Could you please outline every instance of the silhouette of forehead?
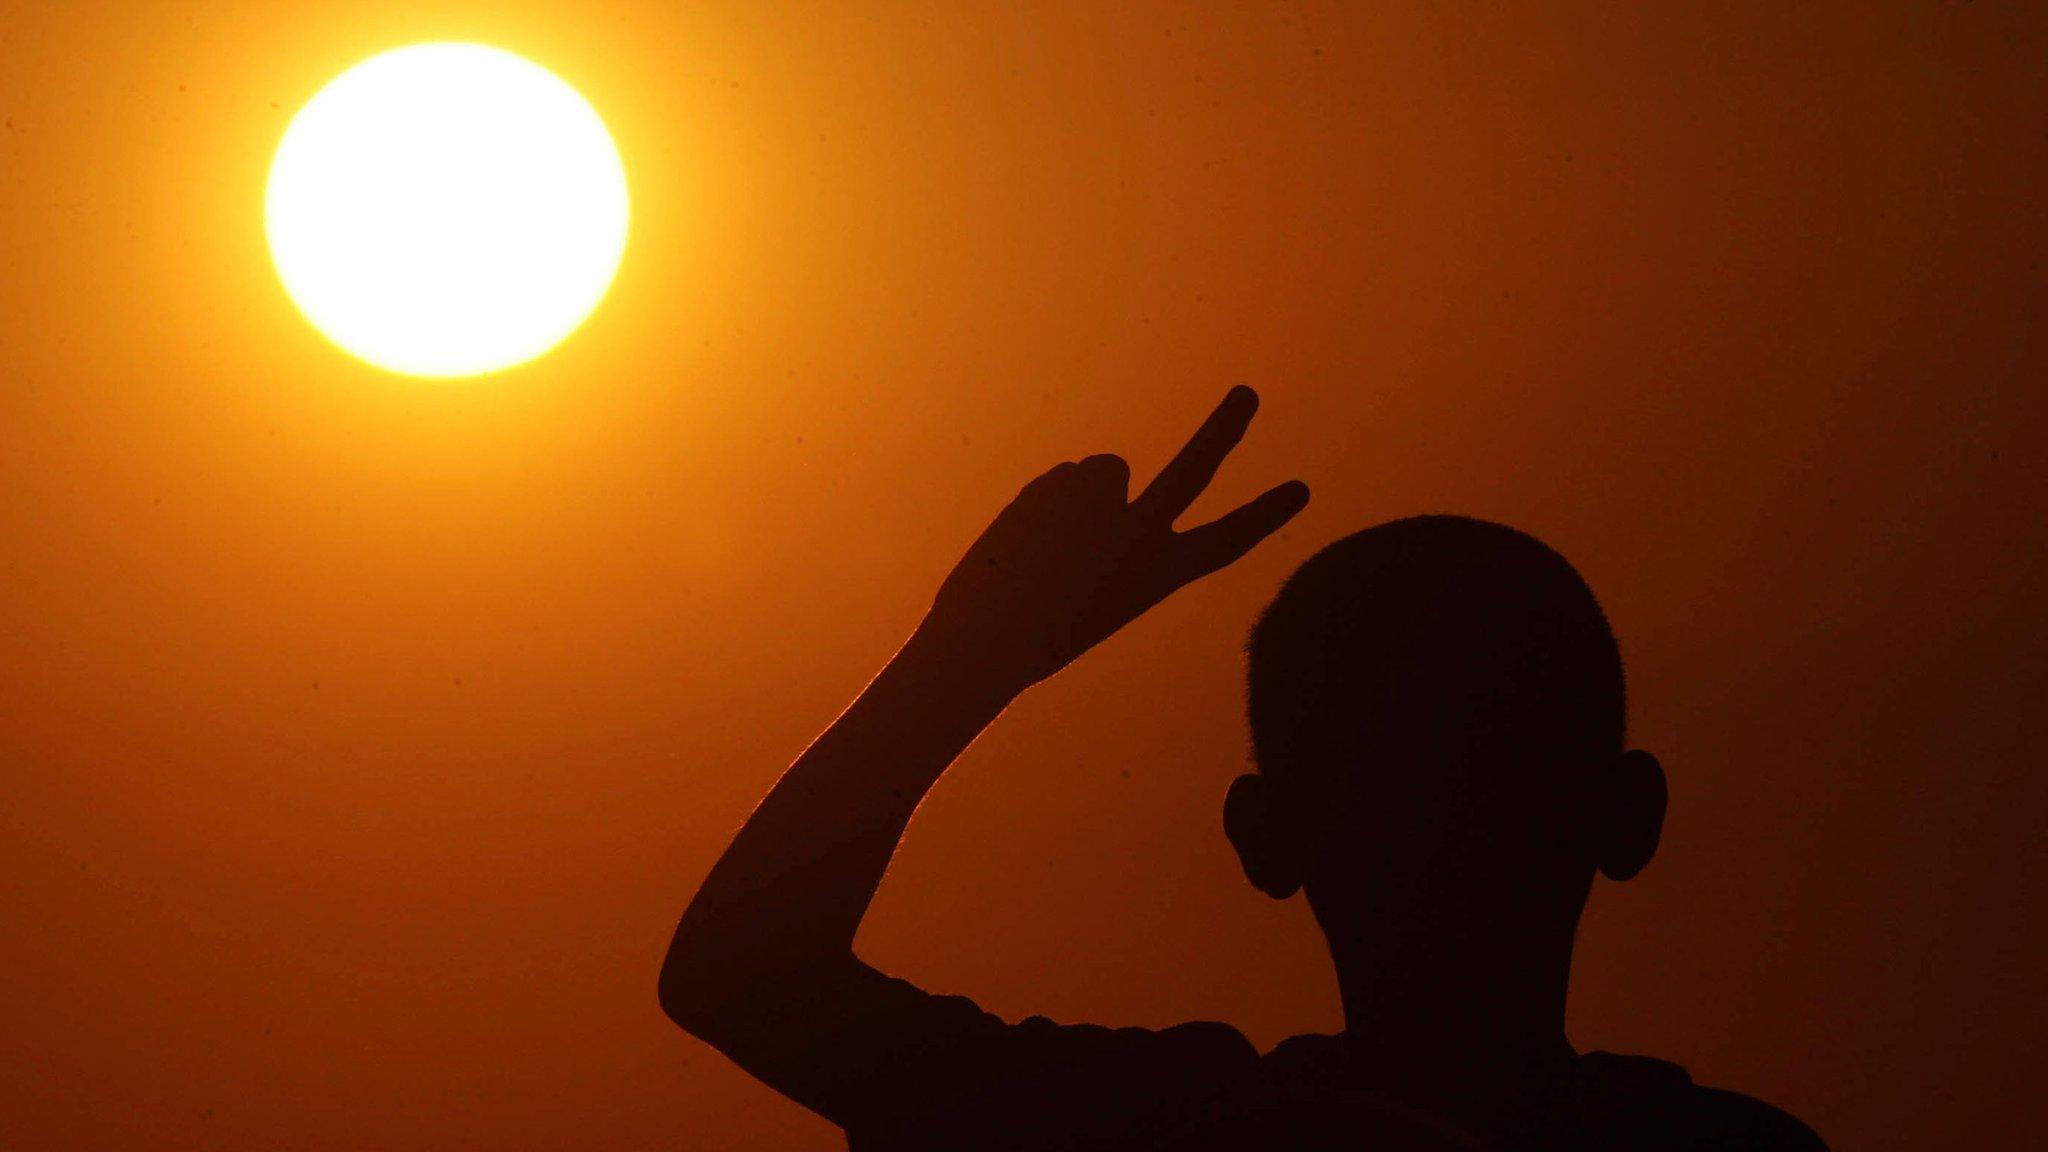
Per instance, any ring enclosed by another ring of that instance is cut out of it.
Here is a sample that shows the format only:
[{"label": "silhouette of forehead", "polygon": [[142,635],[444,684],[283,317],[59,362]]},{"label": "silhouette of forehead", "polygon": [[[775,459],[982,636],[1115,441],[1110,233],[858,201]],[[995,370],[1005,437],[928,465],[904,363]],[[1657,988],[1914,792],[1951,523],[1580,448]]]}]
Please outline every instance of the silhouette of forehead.
[{"label": "silhouette of forehead", "polygon": [[1592,593],[1563,557],[1525,533],[1497,524],[1454,516],[1425,516],[1383,524],[1338,541],[1311,559],[1291,577],[1256,626],[1249,644],[1249,712],[1261,769],[1271,772],[1381,758],[1579,760],[1619,750],[1623,723],[1623,677],[1613,636]]}]

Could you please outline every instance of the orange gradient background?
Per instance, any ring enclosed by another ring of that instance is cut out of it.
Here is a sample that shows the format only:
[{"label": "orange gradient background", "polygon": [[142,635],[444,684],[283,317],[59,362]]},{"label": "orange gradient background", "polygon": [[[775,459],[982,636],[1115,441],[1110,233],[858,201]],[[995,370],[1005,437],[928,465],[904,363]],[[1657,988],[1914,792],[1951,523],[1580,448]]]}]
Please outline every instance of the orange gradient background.
[{"label": "orange gradient background", "polygon": [[[1262,1043],[1336,1022],[1335,993],[1305,908],[1266,902],[1241,881],[1218,829],[1221,789],[1244,764],[1237,644],[1283,574],[1325,541],[1385,517],[1446,509],[1512,521],[1562,548],[1605,596],[1631,666],[1635,741],[1664,755],[1675,790],[1664,854],[1638,882],[1595,890],[1570,1009],[1578,1044],[1660,1054],[1804,1115],[1840,1149],[2039,1146],[2044,948],[2048,355],[2043,343],[2048,21],[2025,4],[1614,6],[1072,5],[1013,15],[879,4],[334,2],[12,4],[4,12],[0,118],[0,1145],[19,1149],[835,1148],[837,1134],[665,1023],[652,989],[672,920],[738,820],[907,632],[955,555],[1024,479],[1054,460],[1119,449],[1148,474],[1232,381],[1260,387],[1266,408],[1205,509],[1299,474],[1317,490],[1310,510],[1246,562],[1175,599],[1011,711],[940,786],[915,824],[861,942],[875,964],[1004,1013],[1141,1024],[1223,1017]],[[335,351],[292,310],[263,247],[262,179],[288,117],[329,78],[382,48],[432,38],[479,39],[531,57],[576,86],[604,115],[628,164],[633,238],[607,302],[554,354],[502,377],[438,384],[382,375]]]}]

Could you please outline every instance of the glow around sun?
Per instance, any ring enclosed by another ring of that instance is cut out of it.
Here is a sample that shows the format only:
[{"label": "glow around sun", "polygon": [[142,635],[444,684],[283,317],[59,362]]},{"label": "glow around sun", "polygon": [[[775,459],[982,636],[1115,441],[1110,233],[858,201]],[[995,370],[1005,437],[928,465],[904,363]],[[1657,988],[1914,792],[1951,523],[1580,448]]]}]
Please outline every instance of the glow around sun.
[{"label": "glow around sun", "polygon": [[628,194],[620,156],[599,115],[576,90],[539,65],[502,50],[468,43],[428,43],[390,50],[354,66],[319,91],[294,117],[279,144],[266,187],[266,226],[272,256],[290,298],[318,330],[353,355],[393,372],[430,377],[467,376],[507,368],[543,354],[575,330],[603,298],[622,257],[628,229]]}]

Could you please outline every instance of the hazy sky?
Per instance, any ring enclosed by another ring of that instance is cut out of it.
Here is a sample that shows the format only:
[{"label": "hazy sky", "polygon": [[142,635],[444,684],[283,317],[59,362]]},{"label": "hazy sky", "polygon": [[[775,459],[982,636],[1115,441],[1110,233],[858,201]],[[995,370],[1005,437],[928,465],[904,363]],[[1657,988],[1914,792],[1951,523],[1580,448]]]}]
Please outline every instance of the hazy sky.
[{"label": "hazy sky", "polygon": [[[1464,511],[1528,528],[1575,560],[1607,603],[1630,666],[1634,740],[1664,757],[1675,791],[1663,856],[1635,883],[1596,887],[1570,1003],[1577,1045],[1658,1054],[1804,1115],[1840,1149],[2039,1147],[2044,940],[2048,423],[2042,258],[2048,243],[2048,18],[2025,4],[1612,6],[1068,4],[1002,17],[957,5],[343,2],[127,3],[0,8],[0,1064],[0,1146],[43,1149],[834,1148],[837,1135],[662,1019],[654,976],[673,918],[749,806],[907,633],[953,558],[1016,487],[1051,461],[1115,449],[1148,474],[1232,381],[1258,386],[1265,409],[1206,507],[1300,475],[1316,502],[1253,558],[1172,601],[1006,714],[923,808],[861,941],[872,963],[1007,1014],[1145,1024],[1228,1018],[1262,1043],[1337,1023],[1335,991],[1305,906],[1267,902],[1240,879],[1219,830],[1222,788],[1244,765],[1238,643],[1282,575],[1322,543],[1413,511]],[[291,310],[263,249],[262,178],[285,121],[327,78],[384,47],[449,36],[500,44],[557,70],[605,113],[625,158],[636,210],[622,274],[587,328],[538,364],[484,380],[435,384],[382,375],[334,351]]]}]

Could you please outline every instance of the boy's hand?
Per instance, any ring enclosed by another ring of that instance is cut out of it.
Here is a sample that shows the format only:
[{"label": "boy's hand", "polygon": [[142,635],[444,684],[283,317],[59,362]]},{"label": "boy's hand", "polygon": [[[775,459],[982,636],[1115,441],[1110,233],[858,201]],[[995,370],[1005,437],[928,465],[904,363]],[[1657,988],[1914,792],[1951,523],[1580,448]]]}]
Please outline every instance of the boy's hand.
[{"label": "boy's hand", "polygon": [[1250,387],[1233,388],[1185,447],[1135,499],[1128,499],[1129,467],[1119,456],[1105,454],[1060,464],[1027,485],[982,534],[942,585],[919,635],[972,666],[974,677],[991,676],[997,689],[1014,693],[1046,678],[1177,589],[1236,560],[1298,513],[1308,503],[1307,485],[1290,480],[1211,523],[1176,532],[1172,522],[1196,500],[1244,433],[1259,403]]}]

